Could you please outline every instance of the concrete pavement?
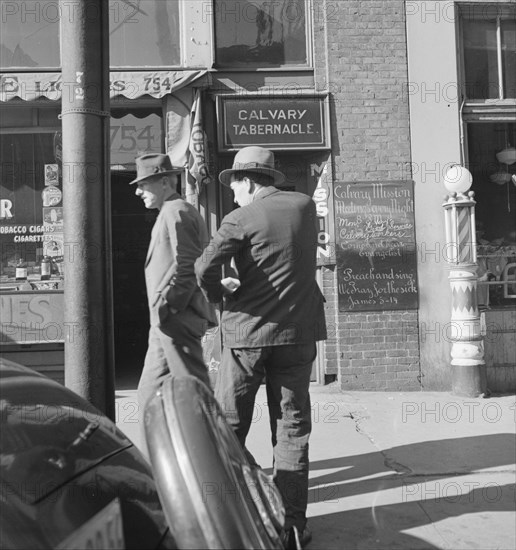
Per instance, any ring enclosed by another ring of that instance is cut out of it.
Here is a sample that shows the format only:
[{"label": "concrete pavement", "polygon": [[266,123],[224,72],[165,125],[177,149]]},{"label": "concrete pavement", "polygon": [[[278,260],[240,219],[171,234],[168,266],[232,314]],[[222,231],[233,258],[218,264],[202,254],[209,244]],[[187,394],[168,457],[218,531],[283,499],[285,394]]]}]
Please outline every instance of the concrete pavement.
[{"label": "concrete pavement", "polygon": [[[311,391],[313,428],[310,450],[310,488],[308,514],[313,536],[309,549],[448,549],[511,550],[516,548],[515,490],[516,486],[516,409],[514,396],[495,396],[485,399],[461,398],[445,393],[342,392],[337,386],[314,386]],[[249,449],[268,474],[271,470],[272,458],[265,391],[263,386],[257,397],[253,424],[248,440]],[[140,445],[135,390],[117,390],[117,424],[136,444]]]}]

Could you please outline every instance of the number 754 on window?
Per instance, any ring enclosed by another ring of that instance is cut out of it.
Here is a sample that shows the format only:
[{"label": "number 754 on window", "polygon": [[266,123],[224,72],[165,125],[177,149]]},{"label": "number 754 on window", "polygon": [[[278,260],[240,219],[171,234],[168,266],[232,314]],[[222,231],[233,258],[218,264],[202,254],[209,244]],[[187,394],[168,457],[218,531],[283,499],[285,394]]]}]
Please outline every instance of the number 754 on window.
[{"label": "number 754 on window", "polygon": [[114,149],[125,152],[133,152],[139,150],[152,150],[153,143],[155,139],[155,136],[152,131],[153,127],[150,125],[140,128],[129,125],[121,125],[119,126],[110,126],[110,132],[111,136],[110,143],[111,149]]}]

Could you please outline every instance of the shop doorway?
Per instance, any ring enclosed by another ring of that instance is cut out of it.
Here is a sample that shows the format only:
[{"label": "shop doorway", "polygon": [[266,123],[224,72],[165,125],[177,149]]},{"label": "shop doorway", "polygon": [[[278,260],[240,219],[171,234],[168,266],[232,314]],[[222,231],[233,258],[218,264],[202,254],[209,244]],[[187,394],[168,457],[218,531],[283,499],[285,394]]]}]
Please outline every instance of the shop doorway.
[{"label": "shop doorway", "polygon": [[114,324],[115,362],[115,372],[117,387],[130,386],[135,387],[140,375],[146,351],[149,326],[149,317],[145,284],[144,265],[151,233],[158,211],[145,209],[140,199],[135,196],[133,187],[128,184],[135,176],[134,172],[120,172],[111,173],[111,200],[112,238]]}]

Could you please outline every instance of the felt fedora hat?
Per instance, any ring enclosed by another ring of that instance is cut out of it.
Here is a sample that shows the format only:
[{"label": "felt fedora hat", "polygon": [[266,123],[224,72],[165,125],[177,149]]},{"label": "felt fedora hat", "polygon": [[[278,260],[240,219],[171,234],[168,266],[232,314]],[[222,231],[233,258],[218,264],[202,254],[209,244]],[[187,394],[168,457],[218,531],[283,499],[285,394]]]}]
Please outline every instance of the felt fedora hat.
[{"label": "felt fedora hat", "polygon": [[135,159],[137,173],[137,177],[129,183],[132,184],[145,180],[152,177],[174,173],[179,173],[184,170],[181,168],[173,167],[169,157],[165,154],[152,153],[143,155]]},{"label": "felt fedora hat", "polygon": [[248,172],[265,174],[273,178],[275,186],[285,181],[285,175],[274,168],[275,164],[273,151],[257,146],[250,146],[242,149],[237,152],[234,158],[232,168],[224,170],[219,174],[219,179],[222,184],[229,186],[231,175],[237,172]]}]

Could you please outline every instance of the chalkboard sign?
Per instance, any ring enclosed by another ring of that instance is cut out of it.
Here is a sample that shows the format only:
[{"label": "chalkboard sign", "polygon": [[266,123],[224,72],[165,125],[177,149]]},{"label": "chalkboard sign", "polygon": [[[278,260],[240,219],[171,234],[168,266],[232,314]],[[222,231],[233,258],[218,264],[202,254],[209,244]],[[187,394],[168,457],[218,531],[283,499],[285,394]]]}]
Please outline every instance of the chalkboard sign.
[{"label": "chalkboard sign", "polygon": [[414,217],[413,181],[387,181],[383,182],[364,182],[352,183],[338,182],[334,183],[336,248],[339,306],[339,311],[364,311],[416,309],[418,305],[417,274]]}]

